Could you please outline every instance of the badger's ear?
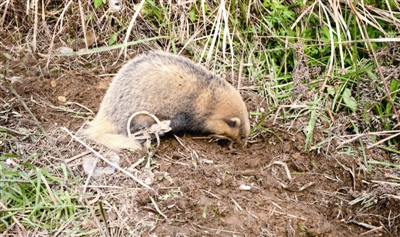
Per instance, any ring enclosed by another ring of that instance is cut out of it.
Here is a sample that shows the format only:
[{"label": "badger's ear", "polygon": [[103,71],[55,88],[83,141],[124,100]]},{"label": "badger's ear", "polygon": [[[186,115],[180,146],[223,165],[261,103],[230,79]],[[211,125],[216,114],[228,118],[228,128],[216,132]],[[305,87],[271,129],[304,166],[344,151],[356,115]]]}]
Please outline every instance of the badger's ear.
[{"label": "badger's ear", "polygon": [[241,124],[241,120],[237,117],[233,117],[235,118],[228,119],[224,119],[224,120],[231,128],[235,128],[240,126]]}]

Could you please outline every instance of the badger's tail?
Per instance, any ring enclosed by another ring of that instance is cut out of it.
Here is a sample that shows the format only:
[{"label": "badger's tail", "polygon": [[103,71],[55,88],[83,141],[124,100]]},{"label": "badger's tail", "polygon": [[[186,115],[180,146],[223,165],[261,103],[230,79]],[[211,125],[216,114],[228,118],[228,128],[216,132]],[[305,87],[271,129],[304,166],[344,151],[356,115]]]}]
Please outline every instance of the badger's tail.
[{"label": "badger's tail", "polygon": [[137,150],[141,150],[141,145],[137,140],[133,139],[121,134],[117,134],[117,130],[110,120],[101,112],[99,112],[93,121],[89,122],[89,127],[82,132],[81,135],[88,138],[93,140],[103,145],[112,149],[124,149]]}]

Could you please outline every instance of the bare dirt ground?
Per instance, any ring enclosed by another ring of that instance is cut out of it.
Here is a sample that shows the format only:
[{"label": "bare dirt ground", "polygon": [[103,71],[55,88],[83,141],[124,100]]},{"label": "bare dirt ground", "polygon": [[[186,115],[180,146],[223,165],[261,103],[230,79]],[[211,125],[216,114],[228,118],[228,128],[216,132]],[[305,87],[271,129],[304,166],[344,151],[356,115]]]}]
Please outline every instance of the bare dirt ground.
[{"label": "bare dirt ground", "polygon": [[[386,180],[385,173],[378,171],[368,174],[360,168],[360,161],[351,156],[327,148],[319,151],[304,152],[305,137],[299,128],[299,123],[288,131],[285,121],[278,119],[276,125],[269,116],[263,124],[268,131],[259,131],[250,140],[247,149],[237,150],[222,142],[212,142],[189,135],[179,135],[179,141],[173,137],[163,139],[159,151],[146,166],[147,159],[136,167],[130,167],[145,154],[141,153],[120,152],[121,161],[120,166],[127,168],[157,191],[158,195],[152,193],[119,171],[89,182],[87,193],[93,203],[103,202],[106,210],[109,229],[116,235],[125,225],[131,235],[152,236],[384,236],[396,236],[400,234],[398,212],[400,208],[399,201],[389,197],[391,187],[372,180]],[[64,126],[74,133],[82,127],[90,113],[87,108],[96,113],[102,98],[113,76],[104,74],[103,69],[84,72],[68,70],[63,65],[58,71],[45,73],[36,69],[44,67],[45,60],[30,58],[29,53],[18,60],[12,60],[6,76],[22,99],[48,132],[61,152],[66,163],[81,180],[83,186],[87,176],[82,167],[82,159],[87,153],[87,149],[59,129]],[[57,168],[62,162],[54,152],[44,136],[36,140],[22,134],[40,134],[39,128],[3,81],[0,92],[3,110],[0,125],[21,132],[12,136],[18,147],[9,147],[3,144],[2,153],[31,152],[44,146],[44,158],[30,161],[39,166]],[[242,91],[250,112],[255,111],[265,102],[251,91]],[[95,224],[90,221],[85,223],[70,223],[64,228],[95,228]],[[385,160],[385,152],[372,153],[367,156],[373,156],[375,160]],[[69,62],[55,60],[51,62],[50,69]],[[103,68],[106,72],[115,73],[118,66]],[[253,126],[261,120],[252,115],[251,120]],[[359,197],[367,197],[357,202],[349,203]],[[63,97],[69,102],[76,102],[66,105]]]}]

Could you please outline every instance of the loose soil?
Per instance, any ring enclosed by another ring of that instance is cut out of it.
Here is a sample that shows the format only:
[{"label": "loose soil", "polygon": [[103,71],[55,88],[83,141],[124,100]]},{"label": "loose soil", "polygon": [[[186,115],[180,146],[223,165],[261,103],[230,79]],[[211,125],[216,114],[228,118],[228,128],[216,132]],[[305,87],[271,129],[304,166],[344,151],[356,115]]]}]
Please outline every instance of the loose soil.
[{"label": "loose soil", "polygon": [[[362,160],[325,148],[308,152],[304,151],[305,138],[299,121],[288,130],[287,122],[279,118],[274,125],[272,115],[262,123],[265,130],[258,130],[250,140],[246,149],[240,150],[223,141],[216,142],[205,139],[198,139],[198,135],[181,134],[176,138],[172,136],[162,140],[159,150],[149,163],[145,152],[134,153],[123,151],[117,153],[121,158],[120,165],[151,186],[158,194],[151,192],[121,172],[90,180],[87,190],[88,199],[96,209],[100,200],[106,210],[108,227],[115,234],[150,236],[360,236],[398,236],[400,223],[398,216],[400,207],[399,201],[389,196],[391,187],[372,180],[387,180],[382,172],[366,173],[362,168]],[[8,80],[50,136],[60,151],[64,160],[58,157],[47,138],[33,139],[33,134],[41,134],[38,126],[6,84],[1,81],[2,114],[0,125],[32,136],[17,134],[11,136],[19,147],[14,149],[3,145],[2,151],[6,153],[15,151],[34,152],[34,148],[44,150],[45,157],[31,161],[37,166],[52,167],[56,170],[64,161],[75,174],[83,187],[87,177],[82,166],[82,159],[87,156],[87,149],[59,128],[65,127],[74,134],[83,127],[89,117],[93,117],[97,110],[112,77],[104,73],[114,73],[122,64],[84,72],[68,70],[63,66],[56,72],[42,72],[38,68],[45,68],[46,60],[34,59],[11,60],[7,75]],[[267,108],[263,99],[249,90],[242,90],[249,111],[257,111],[262,107]],[[97,227],[93,221],[78,226],[74,221],[65,228],[83,228],[92,229]],[[58,61],[53,59],[49,68],[70,63],[73,59]],[[104,154],[107,150],[87,140],[90,146]],[[383,161],[386,154],[382,152],[378,154],[366,154]],[[253,127],[262,120],[252,115],[251,120]],[[144,156],[145,160],[136,167],[131,166]],[[362,196],[369,197],[359,202],[349,203]],[[99,212],[98,219],[103,220]]]}]

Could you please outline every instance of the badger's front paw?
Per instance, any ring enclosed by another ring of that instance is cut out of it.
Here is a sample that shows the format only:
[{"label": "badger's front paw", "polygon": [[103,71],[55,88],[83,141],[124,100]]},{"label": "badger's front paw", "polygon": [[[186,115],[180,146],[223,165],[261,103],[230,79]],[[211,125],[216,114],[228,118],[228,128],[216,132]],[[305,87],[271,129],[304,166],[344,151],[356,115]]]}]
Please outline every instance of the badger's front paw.
[{"label": "badger's front paw", "polygon": [[171,126],[170,128],[171,121],[169,120],[164,120],[159,123],[153,124],[150,128],[150,133],[154,134],[163,135],[172,130]]}]

